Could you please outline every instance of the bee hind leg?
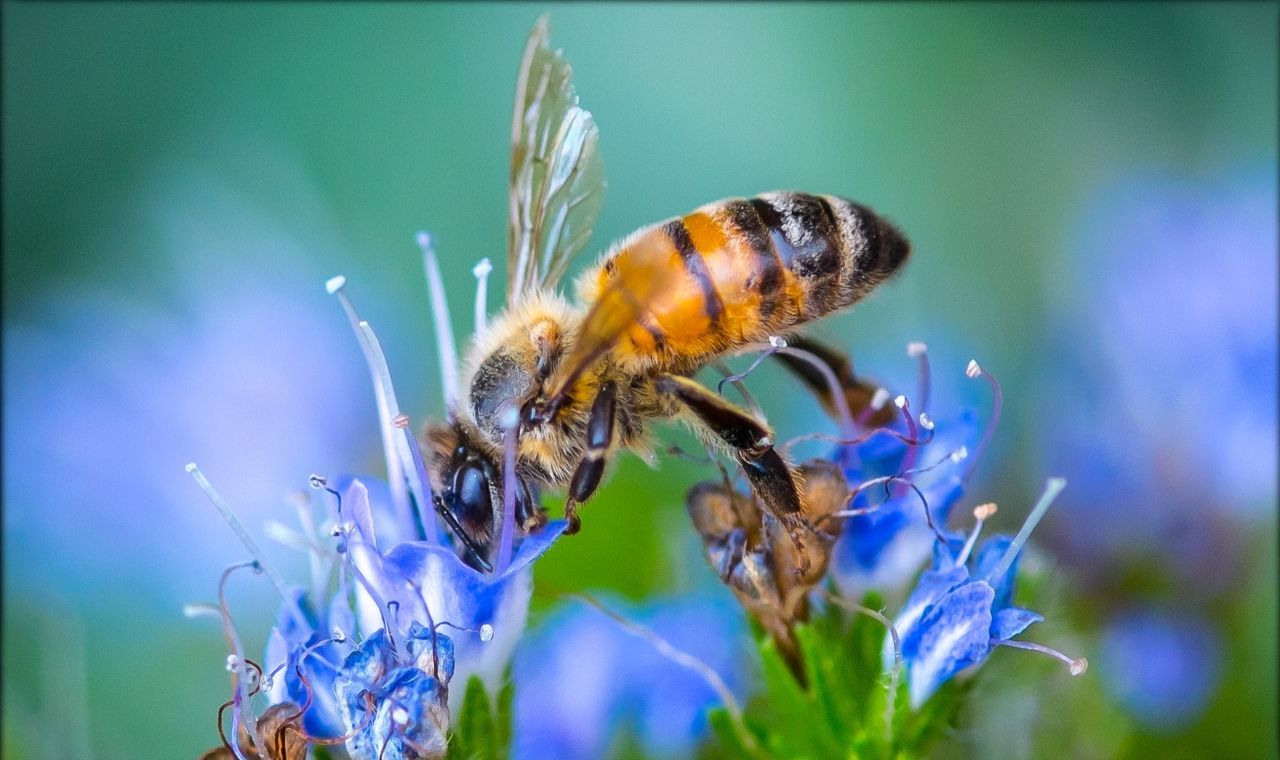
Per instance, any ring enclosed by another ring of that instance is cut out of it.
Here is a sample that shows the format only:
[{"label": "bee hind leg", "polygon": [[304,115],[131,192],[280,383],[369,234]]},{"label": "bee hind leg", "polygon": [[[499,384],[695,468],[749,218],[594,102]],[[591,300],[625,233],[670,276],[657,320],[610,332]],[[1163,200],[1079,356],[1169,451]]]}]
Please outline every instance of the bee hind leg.
[{"label": "bee hind leg", "polygon": [[[741,467],[753,491],[763,506],[784,525],[797,549],[804,544],[800,532],[813,530],[804,517],[805,508],[795,473],[775,449],[771,432],[747,412],[689,378],[665,373],[657,378],[655,386],[659,392],[673,396],[689,409],[702,424],[732,449],[734,459]],[[808,567],[797,569],[807,573]]]},{"label": "bee hind leg", "polygon": [[601,385],[593,404],[587,426],[587,440],[586,451],[582,460],[577,466],[572,477],[565,506],[565,518],[569,524],[565,534],[575,534],[581,529],[581,522],[576,509],[594,494],[602,479],[608,452],[612,441],[616,411],[617,385],[610,380]]},{"label": "bee hind leg", "polygon": [[[897,412],[891,404],[873,409],[873,401],[879,388],[876,384],[855,375],[852,361],[849,356],[819,341],[804,337],[796,336],[788,339],[788,344],[793,348],[807,352],[830,369],[848,408],[854,419],[875,427],[887,424],[895,418]],[[831,383],[823,372],[810,361],[788,353],[777,353],[777,357],[787,369],[796,375],[817,398],[829,415],[839,421],[839,409]]]}]

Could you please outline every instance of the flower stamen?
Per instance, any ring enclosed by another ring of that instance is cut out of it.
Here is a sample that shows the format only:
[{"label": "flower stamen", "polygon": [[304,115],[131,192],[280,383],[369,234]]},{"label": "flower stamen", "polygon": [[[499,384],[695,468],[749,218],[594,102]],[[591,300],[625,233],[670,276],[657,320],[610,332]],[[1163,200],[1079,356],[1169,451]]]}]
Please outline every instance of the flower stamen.
[{"label": "flower stamen", "polygon": [[836,594],[827,591],[825,595],[828,600],[840,607],[869,617],[881,623],[889,633],[893,651],[893,666],[891,670],[886,708],[886,724],[891,733],[893,729],[895,704],[903,665],[903,659],[900,632],[890,619],[881,612],[845,599]]},{"label": "flower stamen", "polygon": [[472,272],[477,280],[477,286],[474,305],[474,330],[477,335],[484,333],[487,328],[487,285],[488,277],[494,267],[487,257],[482,259],[473,267]]},{"label": "flower stamen", "polygon": [[422,251],[424,270],[427,281],[435,330],[446,412],[451,418],[458,396],[457,386],[459,371],[456,346],[449,316],[448,304],[437,257],[434,250],[432,236],[423,230],[416,234],[416,240]]},{"label": "flower stamen", "polygon": [[1069,671],[1072,676],[1079,676],[1086,672],[1089,664],[1086,657],[1073,658],[1055,649],[1037,643],[1015,640],[995,640],[995,645],[1006,646],[1041,653],[1059,660],[1068,665]]},{"label": "flower stamen", "polygon": [[392,421],[393,426],[399,429],[404,438],[403,445],[408,450],[417,486],[412,488],[418,518],[425,540],[432,545],[439,543],[439,526],[436,513],[433,507],[436,500],[420,449],[410,430],[409,419],[406,415],[401,414]]},{"label": "flower stamen", "polygon": [[971,477],[994,435],[995,430],[1000,420],[1003,404],[1003,394],[1001,386],[997,379],[978,364],[977,360],[971,360],[966,368],[966,376],[972,379],[981,377],[987,381],[993,391],[993,402],[990,420],[987,425],[977,449],[976,453],[964,475],[966,481]]},{"label": "flower stamen", "polygon": [[[387,419],[383,422],[390,428],[401,427],[395,423],[401,415],[398,405],[387,362],[378,340],[367,321],[360,321],[357,325],[357,330],[368,347],[373,360],[376,382],[383,387],[383,396],[386,402]],[[417,446],[410,433],[397,437],[393,435],[400,461],[400,474],[406,479],[413,497],[423,504],[430,489],[429,480],[424,479],[411,464]],[[407,503],[401,506],[404,515],[413,520],[414,512]],[[402,423],[407,426],[407,417]],[[423,529],[427,530],[428,526],[424,524]]]},{"label": "flower stamen", "polygon": [[1025,544],[1029,538],[1031,533],[1043,517],[1058,494],[1065,488],[1066,482],[1065,478],[1055,477],[1047,480],[1045,488],[1030,514],[1016,535],[1014,539],[988,578],[988,583],[994,586],[1000,583]]},{"label": "flower stamen", "polygon": [[663,657],[700,677],[717,695],[731,717],[744,745],[755,754],[759,749],[754,737],[745,725],[741,707],[733,693],[720,675],[704,661],[675,647],[654,630],[629,619],[606,607],[592,596],[584,593],[573,594],[611,619],[628,633],[649,643]]},{"label": "flower stamen", "polygon": [[986,503],[974,508],[973,513],[976,522],[959,555],[954,562],[953,567],[962,567],[967,561],[977,541],[985,520],[996,513],[998,506],[994,503]]},{"label": "flower stamen", "polygon": [[[391,499],[397,510],[406,516],[412,514],[408,498],[403,459],[399,455],[394,433],[390,424],[392,417],[399,412],[394,394],[388,399],[388,388],[382,381],[377,353],[365,336],[360,326],[363,322],[350,299],[345,292],[346,277],[336,276],[326,282],[326,291],[337,297],[348,318],[366,361],[374,391],[379,420],[379,429],[382,441]],[[385,357],[380,364],[385,365]]]}]

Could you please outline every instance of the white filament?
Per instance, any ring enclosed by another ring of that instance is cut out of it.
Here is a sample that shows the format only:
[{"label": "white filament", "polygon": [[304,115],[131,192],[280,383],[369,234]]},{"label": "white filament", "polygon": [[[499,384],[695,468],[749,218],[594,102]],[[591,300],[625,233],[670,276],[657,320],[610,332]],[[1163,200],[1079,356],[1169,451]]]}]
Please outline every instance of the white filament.
[{"label": "white filament", "polygon": [[422,251],[424,268],[428,287],[435,330],[445,406],[447,410],[452,410],[458,396],[457,385],[459,368],[453,331],[449,318],[449,311],[438,261],[434,251],[432,239],[428,232],[418,232],[416,239]]},{"label": "white filament", "polygon": [[477,286],[474,307],[474,330],[477,335],[481,334],[487,329],[487,279],[493,268],[490,260],[486,257],[476,264],[472,271],[477,280]]},{"label": "white filament", "polygon": [[229,506],[199,469],[195,462],[186,465],[185,470],[192,475],[198,485],[218,510],[234,532],[267,576],[283,600],[290,603],[292,599],[288,593],[283,576],[271,565]]},{"label": "white filament", "polygon": [[[420,457],[416,444],[407,428],[407,417],[403,430],[395,430],[397,418],[403,417],[400,412],[386,359],[375,334],[367,322],[361,320],[357,327],[373,358],[376,380],[382,388],[387,408],[387,429],[391,433],[400,463],[400,470],[406,479],[420,510],[425,511],[431,509],[432,501],[428,499],[431,494],[429,482],[425,481],[422,470],[416,466],[415,455]],[[423,524],[424,529],[431,533],[434,542],[434,525]],[[406,503],[405,514],[411,514]]]},{"label": "white filament", "polygon": [[388,399],[386,389],[379,376],[379,359],[360,327],[362,322],[353,304],[344,291],[345,277],[338,276],[330,279],[326,284],[326,290],[338,298],[351,324],[371,375],[379,417],[379,430],[381,435],[387,471],[388,484],[393,504],[399,513],[407,515],[411,513],[406,490],[403,460],[396,454],[397,448],[390,422],[393,415],[390,410],[397,406],[394,396]]},{"label": "white filament", "polygon": [[991,573],[989,582],[993,585],[997,584],[1005,575],[1027,541],[1031,533],[1045,514],[1055,498],[1062,491],[1066,484],[1066,479],[1058,477],[1048,479],[1044,490],[1035,506],[996,567]]}]

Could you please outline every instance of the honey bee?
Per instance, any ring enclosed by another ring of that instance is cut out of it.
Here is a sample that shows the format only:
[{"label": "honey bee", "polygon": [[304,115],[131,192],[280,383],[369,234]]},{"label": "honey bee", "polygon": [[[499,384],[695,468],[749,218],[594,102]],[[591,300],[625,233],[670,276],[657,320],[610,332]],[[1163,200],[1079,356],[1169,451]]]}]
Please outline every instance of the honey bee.
[{"label": "honey bee", "polygon": [[476,563],[486,568],[502,513],[504,461],[514,461],[514,516],[521,530],[533,530],[547,519],[536,498],[543,488],[567,488],[565,515],[573,533],[581,526],[577,508],[592,497],[616,451],[650,452],[648,423],[659,420],[686,421],[703,440],[726,451],[739,464],[761,505],[794,533],[805,525],[806,503],[797,474],[774,448],[772,431],[749,413],[691,379],[705,365],[853,305],[901,267],[911,247],[894,225],[864,206],[838,196],[785,191],[717,201],[684,215],[646,227],[619,241],[577,279],[574,303],[556,290],[572,258],[585,247],[601,206],[605,184],[596,123],[578,104],[567,61],[549,48],[546,17],[535,25],[525,49],[518,79],[512,139],[506,308],[469,344],[460,382],[465,391],[445,424],[429,426],[425,433],[437,505]]}]

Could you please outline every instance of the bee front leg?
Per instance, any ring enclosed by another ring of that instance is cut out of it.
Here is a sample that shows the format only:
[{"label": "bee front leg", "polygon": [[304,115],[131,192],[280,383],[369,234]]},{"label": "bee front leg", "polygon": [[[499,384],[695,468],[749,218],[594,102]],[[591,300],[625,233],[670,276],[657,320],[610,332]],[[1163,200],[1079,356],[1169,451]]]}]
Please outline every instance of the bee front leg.
[{"label": "bee front leg", "polygon": [[578,533],[581,525],[576,508],[592,496],[601,482],[609,449],[612,442],[616,408],[617,386],[613,381],[607,381],[601,385],[593,404],[587,426],[586,452],[576,468],[571,481],[565,507],[565,518],[569,523],[566,534]]},{"label": "bee front leg", "polygon": [[694,414],[703,425],[728,445],[762,505],[783,523],[797,547],[803,544],[800,534],[802,530],[811,530],[804,518],[804,506],[795,474],[775,449],[771,432],[743,410],[689,378],[666,374],[658,377],[655,386],[659,392],[674,396]]}]

